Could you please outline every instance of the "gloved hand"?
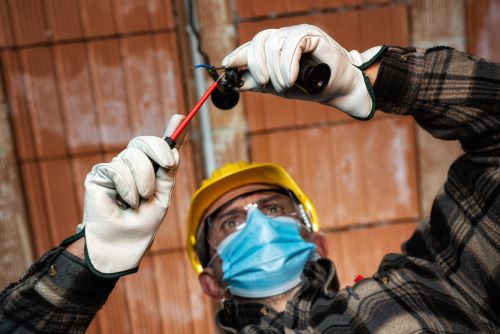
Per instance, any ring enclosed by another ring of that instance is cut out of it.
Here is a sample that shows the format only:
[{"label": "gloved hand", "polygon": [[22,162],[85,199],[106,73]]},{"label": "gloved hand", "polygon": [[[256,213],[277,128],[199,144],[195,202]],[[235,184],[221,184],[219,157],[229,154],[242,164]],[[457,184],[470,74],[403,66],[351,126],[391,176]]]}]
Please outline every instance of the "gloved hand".
[{"label": "gloved hand", "polygon": [[[375,103],[373,90],[368,79],[362,71],[375,61],[386,48],[382,46],[374,47],[362,53],[354,50],[349,52],[318,27],[306,24],[302,24],[278,29],[269,29],[261,31],[249,42],[242,45],[223,59],[222,64],[225,67],[235,68],[248,66],[248,70],[243,77],[244,84],[240,91],[248,90],[273,93],[283,97],[314,101],[335,107],[358,119],[368,119],[372,117],[375,110]],[[318,63],[325,63],[330,66],[331,72],[330,80],[327,86],[319,95],[307,95],[297,89],[291,89],[297,79],[299,71],[299,61],[303,53],[309,53]]]},{"label": "gloved hand", "polygon": [[[158,229],[167,212],[175,182],[175,177],[179,161],[179,156],[177,148],[171,149],[161,137],[141,136],[132,139],[124,150],[109,163],[95,165],[85,179],[84,215],[82,224],[77,227],[81,230],[76,235],[65,240],[62,244],[64,246],[85,235],[85,261],[93,272],[100,277],[113,278],[136,272],[142,258],[152,243]],[[164,134],[171,135],[183,119],[183,115],[173,115]],[[117,193],[132,207],[126,210],[121,209],[116,203]],[[160,167],[155,176],[152,164],[148,158],[156,162]],[[181,144],[182,138],[177,141],[177,147]]]}]

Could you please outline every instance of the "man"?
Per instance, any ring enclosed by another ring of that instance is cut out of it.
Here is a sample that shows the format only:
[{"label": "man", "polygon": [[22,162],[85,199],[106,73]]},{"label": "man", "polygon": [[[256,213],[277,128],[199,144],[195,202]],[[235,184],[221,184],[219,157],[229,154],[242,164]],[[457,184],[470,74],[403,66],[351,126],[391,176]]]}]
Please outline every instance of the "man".
[{"label": "man", "polygon": [[[500,218],[500,66],[444,47],[426,50],[377,47],[362,53],[345,50],[323,31],[309,24],[262,31],[223,60],[223,66],[248,68],[242,89],[272,93],[283,97],[306,99],[333,106],[358,119],[370,119],[376,108],[389,113],[413,116],[422,127],[438,138],[459,140],[466,153],[453,163],[443,190],[437,195],[429,218],[420,223],[412,237],[404,244],[402,254],[389,254],[384,257],[377,272],[348,289],[339,290],[333,263],[323,257],[327,247],[323,237],[317,233],[317,218],[311,203],[297,185],[281,167],[271,164],[240,164],[225,166],[206,181],[193,197],[189,215],[188,251],[204,292],[216,300],[225,300],[216,322],[223,331],[231,333],[320,332],[384,332],[389,333],[434,332],[444,333],[499,332],[500,308],[499,222]],[[49,252],[30,268],[20,281],[8,287],[0,296],[0,332],[44,331],[53,333],[84,331],[113,288],[116,278],[135,271],[168,208],[179,158],[177,151],[155,137],[140,137],[132,140],[128,147],[110,163],[95,166],[86,179],[85,212],[80,232]],[[305,53],[330,66],[333,73],[326,89],[320,95],[308,96],[293,88],[297,76],[300,57]],[[114,201],[118,193],[134,209],[120,210]],[[161,166],[155,176],[148,157]],[[179,123],[177,117],[170,122],[168,133]]]}]

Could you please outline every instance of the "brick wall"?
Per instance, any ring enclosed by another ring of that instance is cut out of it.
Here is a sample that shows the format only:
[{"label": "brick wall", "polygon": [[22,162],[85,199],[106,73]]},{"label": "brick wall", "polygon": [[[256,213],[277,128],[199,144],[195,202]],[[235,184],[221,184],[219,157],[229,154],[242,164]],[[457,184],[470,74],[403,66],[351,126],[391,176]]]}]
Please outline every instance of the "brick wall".
[{"label": "brick wall", "polygon": [[[82,216],[84,176],[95,163],[109,160],[126,146],[131,137],[138,135],[160,135],[171,114],[185,111],[183,84],[179,78],[180,66],[177,31],[172,3],[168,0],[133,1],[129,0],[1,0],[0,5],[0,56],[17,151],[28,209],[33,241],[37,256],[73,233]],[[141,266],[140,273],[120,280],[115,291],[91,327],[90,333],[205,333],[212,323],[210,304],[205,303],[183,249],[186,232],[185,221],[190,198],[195,186],[192,161],[191,145],[188,140],[182,149],[183,155],[173,204],[149,254]]]},{"label": "brick wall", "polygon": [[[82,215],[83,178],[94,163],[108,160],[123,148],[131,137],[140,134],[160,134],[167,119],[174,112],[184,112],[185,83],[179,80],[180,67],[190,65],[180,55],[179,46],[182,38],[171,0],[0,0],[0,60],[31,229],[33,245],[37,256],[73,232]],[[318,105],[263,95],[243,94],[246,119],[228,112],[213,111],[219,163],[227,162],[227,156],[241,158],[249,147],[251,161],[274,161],[285,166],[310,196],[319,213],[320,223],[330,242],[330,257],[335,261],[343,287],[358,274],[372,275],[384,253],[399,251],[400,244],[410,236],[417,221],[427,214],[436,186],[443,182],[448,162],[461,152],[456,147],[424,137],[410,118],[388,116],[379,111],[371,122],[358,122],[338,111]],[[468,48],[472,52],[498,61],[498,39],[494,33],[499,20],[497,0],[412,0],[316,0],[300,1],[226,0],[227,8],[218,0],[218,10],[233,8],[233,20],[239,42],[245,42],[262,29],[300,23],[319,25],[347,48],[363,50],[379,43],[405,45],[415,42],[464,41],[464,34],[444,23],[450,16],[459,17],[466,9]],[[90,329],[89,333],[213,333],[213,305],[203,297],[183,249],[186,212],[190,197],[197,184],[194,161],[201,156],[189,139],[185,145],[173,204],[150,252],[144,261],[138,274],[122,279]],[[205,31],[221,17],[203,11],[200,15],[214,21],[203,26],[202,36],[213,39],[206,49],[223,50],[216,43],[218,34]],[[232,126],[240,132],[247,127],[248,132],[231,141],[224,137]],[[434,17],[441,17],[438,32],[423,33],[422,21],[428,27],[437,21]],[[467,6],[458,10],[458,2]]]}]

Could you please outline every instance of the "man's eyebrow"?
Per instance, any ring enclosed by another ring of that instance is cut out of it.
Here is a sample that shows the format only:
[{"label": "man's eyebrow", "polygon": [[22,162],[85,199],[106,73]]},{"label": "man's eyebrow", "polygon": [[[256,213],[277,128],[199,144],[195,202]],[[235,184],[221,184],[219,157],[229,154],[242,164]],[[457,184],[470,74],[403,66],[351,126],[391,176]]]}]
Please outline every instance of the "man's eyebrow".
[{"label": "man's eyebrow", "polygon": [[256,202],[259,204],[264,203],[280,198],[288,198],[282,194],[280,194],[276,193],[271,196],[261,199]]}]

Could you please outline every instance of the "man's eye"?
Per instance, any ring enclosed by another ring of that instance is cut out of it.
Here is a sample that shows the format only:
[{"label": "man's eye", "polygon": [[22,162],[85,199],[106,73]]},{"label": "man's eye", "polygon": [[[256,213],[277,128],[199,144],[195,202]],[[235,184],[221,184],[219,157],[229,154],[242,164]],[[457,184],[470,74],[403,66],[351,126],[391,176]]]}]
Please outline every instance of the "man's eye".
[{"label": "man's eye", "polygon": [[283,213],[283,209],[280,206],[276,205],[270,205],[266,207],[266,212],[268,215],[272,215],[274,216],[279,215]]},{"label": "man's eye", "polygon": [[232,230],[236,228],[238,224],[236,220],[234,219],[227,219],[229,220],[225,220],[222,224],[222,229],[227,230]]}]

